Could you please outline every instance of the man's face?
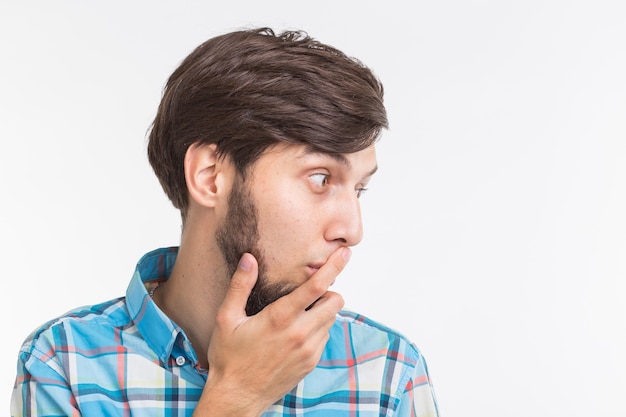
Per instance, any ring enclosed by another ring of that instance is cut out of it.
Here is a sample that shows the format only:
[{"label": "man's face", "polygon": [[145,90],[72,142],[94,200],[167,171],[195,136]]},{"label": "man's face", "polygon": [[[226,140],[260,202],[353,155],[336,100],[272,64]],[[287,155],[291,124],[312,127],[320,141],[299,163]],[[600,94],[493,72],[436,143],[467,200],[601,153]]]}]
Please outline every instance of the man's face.
[{"label": "man's face", "polygon": [[341,246],[353,246],[359,243],[362,237],[362,229],[359,196],[368,183],[376,169],[376,157],[374,145],[360,152],[336,156],[307,152],[305,146],[281,145],[266,152],[255,164],[244,182],[239,178],[235,181],[228,200],[229,208],[226,217],[218,229],[216,238],[231,273],[235,271],[240,258],[244,252],[251,252],[259,263],[259,277],[250,297],[246,310],[249,315],[256,314],[270,303],[290,292],[309,278],[325,263],[332,252]]}]

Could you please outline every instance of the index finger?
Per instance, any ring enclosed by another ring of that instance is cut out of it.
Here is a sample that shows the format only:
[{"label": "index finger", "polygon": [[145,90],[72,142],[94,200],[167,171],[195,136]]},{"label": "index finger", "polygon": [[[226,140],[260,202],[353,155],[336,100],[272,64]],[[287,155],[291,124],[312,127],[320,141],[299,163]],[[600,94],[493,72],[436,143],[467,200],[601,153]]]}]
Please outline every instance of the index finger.
[{"label": "index finger", "polygon": [[333,252],[325,264],[311,276],[311,278],[298,287],[290,294],[281,298],[277,302],[288,304],[295,313],[303,311],[310,306],[327,292],[328,288],[343,269],[349,260],[351,255],[351,250],[346,247],[342,247]]},{"label": "index finger", "polygon": [[239,318],[246,317],[245,308],[248,298],[258,278],[258,264],[256,258],[249,253],[244,253],[241,258],[237,268],[230,281],[228,290],[220,307],[219,311],[231,318]]}]

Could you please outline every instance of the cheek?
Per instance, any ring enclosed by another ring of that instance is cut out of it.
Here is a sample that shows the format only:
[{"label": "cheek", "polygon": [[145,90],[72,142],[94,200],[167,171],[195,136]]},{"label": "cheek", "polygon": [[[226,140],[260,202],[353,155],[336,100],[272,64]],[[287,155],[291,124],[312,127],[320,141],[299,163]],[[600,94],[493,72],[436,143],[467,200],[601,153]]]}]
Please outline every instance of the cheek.
[{"label": "cheek", "polygon": [[311,222],[310,213],[291,199],[283,199],[280,204],[267,207],[267,210],[259,213],[259,233],[261,237],[266,236],[271,239],[280,241],[290,236],[295,237],[299,234],[306,233],[307,224]]},{"label": "cheek", "polygon": [[309,196],[299,186],[298,182],[284,181],[269,187],[263,187],[263,192],[257,200],[257,204],[260,227],[264,229],[258,231],[270,234],[288,234],[305,227],[312,215],[314,215],[312,201],[308,200]]},{"label": "cheek", "polygon": [[260,248],[265,254],[268,262],[281,263],[288,262],[287,257],[291,260],[308,251],[309,247],[320,240],[323,215],[323,211],[318,196],[313,194],[303,183],[301,178],[284,177],[277,173],[276,175],[267,175],[262,178],[270,178],[272,182],[259,182],[254,190],[254,195],[258,218],[258,231]]},{"label": "cheek", "polygon": [[312,243],[314,238],[313,230],[318,221],[313,210],[305,204],[301,204],[294,198],[284,197],[274,200],[277,204],[258,205],[259,213],[258,221],[259,244],[270,261],[279,263],[307,249],[305,245]]}]

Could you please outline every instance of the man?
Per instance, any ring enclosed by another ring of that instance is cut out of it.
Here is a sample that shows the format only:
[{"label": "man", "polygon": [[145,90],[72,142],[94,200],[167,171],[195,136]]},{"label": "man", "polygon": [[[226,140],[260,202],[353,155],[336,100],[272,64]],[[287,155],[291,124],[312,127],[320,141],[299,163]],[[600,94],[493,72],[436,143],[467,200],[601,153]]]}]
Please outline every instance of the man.
[{"label": "man", "polygon": [[350,248],[362,239],[359,199],[377,168],[375,144],[387,123],[382,86],[370,70],[332,47],[320,43],[299,32],[274,33],[269,29],[238,31],[210,39],[190,54],[169,78],[149,137],[148,158],[168,197],[181,212],[183,226],[180,248],[157,249],[140,259],[125,297],[75,310],[44,325],[29,337],[21,349],[11,407],[13,415],[121,415],[274,416],[294,415],[327,416],[436,416],[437,408],[425,362],[417,348],[398,333],[355,313],[344,311],[341,295],[328,290],[350,257]]}]

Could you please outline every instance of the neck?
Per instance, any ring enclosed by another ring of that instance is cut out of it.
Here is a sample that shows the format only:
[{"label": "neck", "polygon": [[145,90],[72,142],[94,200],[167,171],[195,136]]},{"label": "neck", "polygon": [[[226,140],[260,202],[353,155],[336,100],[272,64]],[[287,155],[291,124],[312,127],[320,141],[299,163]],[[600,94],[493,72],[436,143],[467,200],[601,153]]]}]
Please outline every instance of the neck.
[{"label": "neck", "polygon": [[161,286],[154,294],[154,301],[165,314],[184,330],[190,340],[202,367],[208,369],[207,353],[215,322],[216,313],[224,298],[230,278],[224,263],[221,253],[215,244],[206,244],[206,233],[199,237],[195,230],[207,230],[204,225],[194,226],[188,224],[183,233],[177,258],[171,275],[168,280],[166,285]]}]

